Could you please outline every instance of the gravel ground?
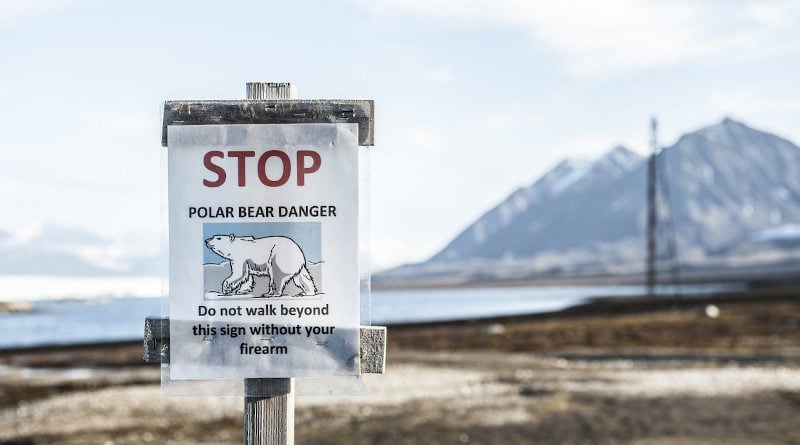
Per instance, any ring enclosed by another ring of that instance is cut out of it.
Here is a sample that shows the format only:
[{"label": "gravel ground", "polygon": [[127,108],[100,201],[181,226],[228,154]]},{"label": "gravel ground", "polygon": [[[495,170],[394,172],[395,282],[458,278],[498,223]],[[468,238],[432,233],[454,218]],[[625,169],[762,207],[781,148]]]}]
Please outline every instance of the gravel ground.
[{"label": "gravel ground", "polygon": [[[364,376],[371,395],[362,397],[297,397],[295,414],[296,444],[657,444],[800,444],[800,298],[785,295],[770,301],[760,297],[750,300],[716,300],[721,315],[712,319],[702,315],[707,300],[619,306],[606,304],[565,314],[411,326],[390,326],[387,374]],[[158,366],[141,364],[141,344],[130,343],[0,352],[0,444],[241,444],[243,400],[239,397],[161,397]]]},{"label": "gravel ground", "polygon": [[[298,397],[296,403],[297,443],[648,443],[678,444],[701,443],[800,443],[800,360],[793,355],[759,364],[731,361],[721,364],[705,359],[651,355],[644,361],[637,353],[628,358],[617,352],[572,359],[556,355],[517,354],[485,352],[442,352],[394,351],[390,356],[386,375],[366,375],[369,397]],[[31,369],[6,366],[1,369],[3,394],[7,395],[9,387],[51,388],[45,393],[6,403],[0,412],[0,443],[97,443],[101,444],[158,443],[241,443],[242,399],[235,397],[161,397],[157,369],[140,367],[108,369]]]}]

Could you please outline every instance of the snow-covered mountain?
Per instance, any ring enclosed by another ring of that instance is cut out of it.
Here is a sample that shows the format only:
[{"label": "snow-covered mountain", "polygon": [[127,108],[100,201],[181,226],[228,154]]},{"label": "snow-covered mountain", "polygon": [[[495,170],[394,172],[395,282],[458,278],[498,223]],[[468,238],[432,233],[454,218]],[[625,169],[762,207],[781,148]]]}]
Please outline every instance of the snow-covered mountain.
[{"label": "snow-covered mountain", "polygon": [[[528,187],[516,190],[505,200],[482,216],[426,262],[402,267],[377,275],[376,283],[414,279],[456,281],[526,278],[545,275],[616,274],[634,273],[643,269],[645,252],[646,159],[623,147],[616,147],[594,162],[563,161]],[[660,176],[660,219],[665,222],[667,203],[671,210],[678,261],[687,266],[766,264],[800,256],[800,148],[787,140],[726,118],[720,123],[682,136],[675,144],[662,150],[657,159]],[[658,236],[659,251],[663,257],[668,243],[662,223]]]},{"label": "snow-covered mountain", "polygon": [[128,238],[111,239],[88,232],[78,228],[58,226],[52,223],[28,228],[24,233],[14,233],[0,230],[0,275],[90,275],[94,276],[115,275],[152,275],[160,273],[157,251],[158,247],[158,239],[152,236],[132,235]]},{"label": "snow-covered mountain", "polygon": [[681,137],[675,145],[662,153],[662,162],[666,163],[670,178],[674,217],[678,242],[686,249],[703,249],[699,254],[714,255],[730,254],[754,241],[766,240],[770,231],[782,231],[785,227],[800,223],[800,148],[792,143],[775,135],[756,130],[727,118],[721,123]]},{"label": "snow-covered mountain", "polygon": [[544,249],[559,248],[581,242],[587,236],[603,238],[614,237],[614,233],[594,225],[585,226],[585,221],[579,216],[593,210],[599,200],[592,197],[602,198],[610,188],[624,178],[642,162],[642,158],[621,145],[594,162],[564,161],[527,188],[520,189],[511,194],[507,199],[480,218],[471,226],[459,235],[444,249],[432,258],[430,262],[443,262],[474,258],[510,259],[531,256]]}]

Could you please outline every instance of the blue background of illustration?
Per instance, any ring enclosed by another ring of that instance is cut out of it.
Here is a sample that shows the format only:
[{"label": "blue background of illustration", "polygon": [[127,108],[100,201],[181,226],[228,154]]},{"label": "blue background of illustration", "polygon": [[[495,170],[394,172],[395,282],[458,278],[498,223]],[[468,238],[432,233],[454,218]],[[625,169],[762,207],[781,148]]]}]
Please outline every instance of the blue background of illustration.
[{"label": "blue background of illustration", "polygon": [[228,235],[232,233],[237,236],[252,236],[258,238],[272,236],[283,236],[291,238],[299,245],[303,252],[307,262],[316,263],[321,261],[321,222],[272,222],[260,223],[203,223],[203,264],[218,264],[226,260],[216,254],[206,246],[204,240],[217,235]]}]

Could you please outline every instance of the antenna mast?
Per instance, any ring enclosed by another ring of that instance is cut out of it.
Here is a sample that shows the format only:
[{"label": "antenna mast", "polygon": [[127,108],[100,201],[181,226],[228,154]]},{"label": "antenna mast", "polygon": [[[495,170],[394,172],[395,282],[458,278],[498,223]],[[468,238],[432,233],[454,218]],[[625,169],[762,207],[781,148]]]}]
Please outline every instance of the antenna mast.
[{"label": "antenna mast", "polygon": [[656,235],[657,213],[656,188],[656,158],[658,150],[657,133],[657,120],[654,115],[650,120],[651,128],[650,143],[651,153],[648,160],[647,177],[647,225],[646,229],[647,239],[647,273],[646,277],[647,291],[649,297],[655,297],[656,267]]}]

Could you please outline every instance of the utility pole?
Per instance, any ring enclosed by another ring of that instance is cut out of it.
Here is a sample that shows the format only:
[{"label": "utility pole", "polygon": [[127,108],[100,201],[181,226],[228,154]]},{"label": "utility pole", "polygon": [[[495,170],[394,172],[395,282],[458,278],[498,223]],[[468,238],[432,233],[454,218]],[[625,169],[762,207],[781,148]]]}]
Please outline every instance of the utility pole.
[{"label": "utility pole", "polygon": [[647,291],[649,297],[655,297],[656,269],[656,236],[657,214],[656,185],[657,178],[656,173],[656,159],[658,150],[657,135],[657,120],[654,115],[651,119],[651,133],[650,141],[651,153],[648,160],[647,177],[647,225],[646,229],[647,243],[646,249],[647,267],[646,277]]}]

